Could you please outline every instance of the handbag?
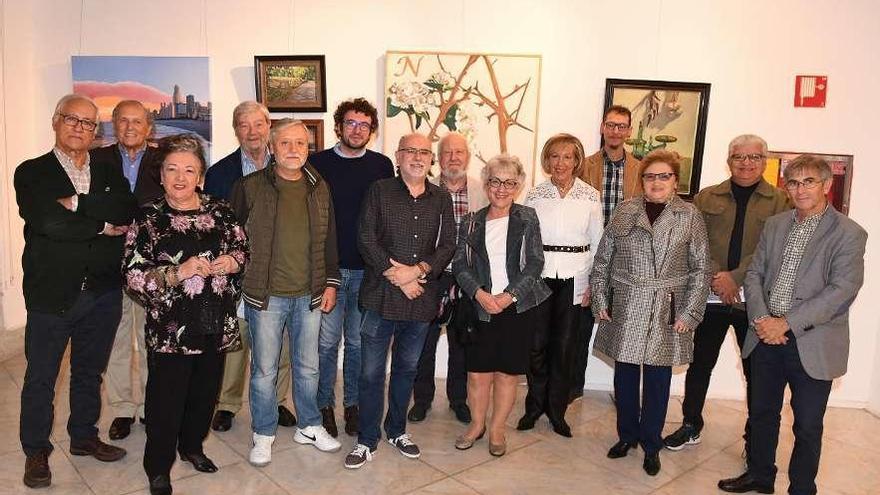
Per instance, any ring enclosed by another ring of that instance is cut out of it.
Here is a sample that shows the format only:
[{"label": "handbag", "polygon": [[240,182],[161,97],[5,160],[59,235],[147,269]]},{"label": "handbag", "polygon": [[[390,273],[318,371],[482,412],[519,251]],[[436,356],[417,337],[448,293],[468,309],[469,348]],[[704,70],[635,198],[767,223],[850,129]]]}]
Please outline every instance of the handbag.
[{"label": "handbag", "polygon": [[[447,335],[450,328],[454,331],[456,340],[460,345],[465,346],[469,345],[475,342],[477,338],[477,331],[479,320],[475,305],[476,301],[469,297],[462,291],[460,287],[457,287],[449,321],[447,325]],[[466,245],[466,259],[468,268],[472,266],[471,259],[471,251],[470,247]],[[467,235],[469,236],[473,232],[474,224],[472,217],[468,220]]]}]

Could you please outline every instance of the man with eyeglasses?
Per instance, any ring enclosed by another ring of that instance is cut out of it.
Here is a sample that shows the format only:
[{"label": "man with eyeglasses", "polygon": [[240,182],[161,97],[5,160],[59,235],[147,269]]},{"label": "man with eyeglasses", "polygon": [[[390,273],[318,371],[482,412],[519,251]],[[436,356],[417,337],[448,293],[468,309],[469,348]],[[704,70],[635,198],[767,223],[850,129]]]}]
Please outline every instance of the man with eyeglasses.
[{"label": "man with eyeglasses", "polygon": [[[273,159],[269,149],[269,139],[271,122],[268,110],[264,105],[252,100],[242,102],[233,109],[232,122],[235,135],[240,147],[210,167],[206,174],[204,190],[207,194],[230,201],[234,183],[243,177],[264,169]],[[238,313],[238,322],[242,339],[242,349],[225,353],[223,375],[217,407],[211,426],[214,431],[227,431],[231,428],[234,417],[240,410],[244,391],[246,367],[250,364],[250,334],[244,312],[244,303],[240,302]],[[286,427],[296,426],[296,417],[285,405],[287,394],[291,392],[289,338],[284,336],[279,360],[276,393],[278,405],[278,425]]]},{"label": "man with eyeglasses", "polygon": [[639,176],[640,161],[631,154],[626,153],[624,148],[625,140],[631,135],[631,111],[622,105],[613,105],[604,112],[600,130],[602,137],[602,149],[585,159],[585,165],[580,178],[599,191],[602,203],[604,223],[607,224],[615,207],[621,202],[642,193],[641,180]]},{"label": "man with eyeglasses", "polygon": [[120,267],[125,233],[135,213],[136,203],[121,169],[106,162],[91,161],[88,150],[96,135],[98,107],[89,97],[72,94],[60,98],[51,119],[56,143],[52,151],[23,163],[15,170],[14,183],[19,212],[24,221],[23,290],[27,312],[25,332],[25,352],[27,366],[21,394],[20,439],[26,459],[23,483],[32,488],[50,486],[51,478],[48,458],[53,449],[50,439],[54,417],[55,384],[65,349],[70,341],[70,412],[67,429],[71,439],[69,448],[71,455],[90,456],[105,462],[117,461],[126,455],[126,450],[101,442],[96,425],[100,416],[102,374],[106,368],[120,316],[122,299]]},{"label": "man with eyeglasses", "polygon": [[[469,180],[467,172],[470,156],[467,139],[459,133],[451,132],[440,139],[438,146],[440,174],[437,179],[431,179],[432,183],[439,186],[449,194],[452,199],[456,230],[465,214],[479,210],[488,204],[488,198],[477,180]],[[455,281],[449,264],[444,269],[438,280],[438,291],[441,295],[442,313],[431,322],[418,365],[418,370],[413,392],[413,405],[407,416],[408,420],[416,422],[424,420],[433,400],[435,389],[435,376],[436,350],[441,330],[451,314],[455,300],[450,298],[451,292],[455,290]],[[453,335],[454,330],[447,327],[448,351],[446,390],[449,406],[458,421],[467,424],[471,422],[471,414],[467,402],[467,379],[464,350]]]},{"label": "man with eyeglasses", "polygon": [[[147,358],[144,331],[145,313],[143,307],[123,291],[122,302],[122,314],[105,376],[105,384],[109,407],[114,416],[108,434],[111,441],[127,438],[136,417],[145,424],[144,402],[147,373]],[[139,205],[146,205],[163,196],[165,192],[159,182],[159,164],[155,162],[157,157],[156,146],[148,146],[147,139],[153,131],[152,116],[140,101],[133,100],[122,100],[113,108],[112,121],[116,143],[92,151],[92,160],[108,162],[123,172]],[[139,393],[132,387],[134,347],[138,349],[136,386]]]},{"label": "man with eyeglasses", "polygon": [[359,221],[358,246],[365,262],[364,277],[359,296],[363,313],[360,325],[362,360],[359,388],[360,430],[356,446],[345,460],[345,468],[357,469],[372,459],[381,437],[380,425],[384,404],[385,375],[388,352],[393,338],[390,384],[388,390],[388,410],[384,423],[387,440],[405,457],[417,459],[421,451],[406,432],[406,412],[429,324],[437,315],[439,303],[438,279],[451,259],[455,249],[455,222],[450,194],[426,180],[433,161],[430,139],[421,134],[410,134],[401,138],[395,155],[400,176],[376,181],[367,191]]},{"label": "man with eyeglasses", "polygon": [[790,387],[795,441],[788,469],[789,495],[810,495],[818,493],[815,481],[820,458],[824,415],[833,380],[846,373],[849,344],[849,309],[863,283],[865,250],[867,234],[863,228],[830,205],[826,197],[832,186],[832,170],[823,158],[803,154],[786,166],[783,172],[786,190],[794,205],[794,211],[781,213],[767,220],[744,280],[749,325],[742,352],[751,362],[752,397],[749,412],[750,435],[748,468],[740,477],[718,481],[722,491],[737,493],[750,492],[773,493],[777,469],[775,463],[785,386]]},{"label": "man with eyeglasses", "polygon": [[[711,257],[712,276],[711,283],[712,294],[708,300],[703,321],[695,330],[693,358],[686,375],[684,400],[682,404],[683,420],[681,427],[664,439],[664,447],[677,452],[686,446],[699,444],[704,423],[702,413],[711,376],[729,327],[734,326],[737,343],[741,350],[749,324],[745,306],[740,294],[746,270],[749,266],[763,226],[767,218],[792,208],[785,193],[762,178],[766,166],[767,144],[760,136],[746,134],[735,137],[729,144],[727,164],[730,172],[730,178],[718,184],[704,188],[695,196],[694,205],[701,211],[706,226]],[[742,366],[746,382],[747,406],[751,401],[751,383],[748,359],[743,359]],[[743,437],[746,443],[744,452],[748,453],[749,427],[747,422]]]},{"label": "man with eyeglasses", "polygon": [[335,438],[339,433],[334,413],[338,355],[339,346],[344,335],[343,375],[343,415],[346,433],[353,436],[359,432],[358,383],[361,368],[360,327],[361,314],[358,295],[364,275],[364,261],[357,247],[358,220],[364,196],[369,187],[377,180],[394,177],[392,161],[384,155],[366,148],[378,126],[377,109],[362,97],[340,102],[334,113],[334,130],[339,141],[335,146],[312,155],[309,159],[330,187],[335,213],[341,281],[334,310],[322,317],[319,344],[319,365],[318,406],[321,410],[323,427]]}]

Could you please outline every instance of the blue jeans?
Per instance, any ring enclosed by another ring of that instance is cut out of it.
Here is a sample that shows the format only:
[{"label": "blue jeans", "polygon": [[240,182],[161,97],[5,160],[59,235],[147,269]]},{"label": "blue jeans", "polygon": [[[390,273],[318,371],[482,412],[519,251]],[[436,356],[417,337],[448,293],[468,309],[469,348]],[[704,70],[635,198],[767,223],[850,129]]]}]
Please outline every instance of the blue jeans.
[{"label": "blue jeans", "polygon": [[342,282],[337,292],[337,301],[333,311],[322,316],[319,345],[319,362],[320,374],[318,388],[317,403],[319,408],[331,407],[335,406],[335,389],[339,345],[344,333],[343,382],[343,405],[346,407],[358,405],[358,382],[361,365],[361,339],[360,334],[361,312],[358,305],[358,296],[363,276],[363,270],[340,269]]},{"label": "blue jeans", "polygon": [[298,418],[297,426],[303,428],[321,424],[321,417],[316,403],[318,380],[318,345],[321,317],[320,309],[309,310],[311,295],[296,297],[282,297],[270,296],[267,309],[263,311],[246,304],[245,310],[251,341],[251,371],[249,401],[252,419],[252,430],[258,434],[270,436],[275,435],[278,419],[276,384],[283,332],[286,324],[290,342],[290,358],[293,377],[293,399]]},{"label": "blue jeans", "polygon": [[384,424],[385,431],[388,438],[394,438],[405,433],[406,425],[406,409],[409,403],[417,370],[419,358],[423,347],[429,323],[418,321],[395,321],[383,319],[377,311],[365,310],[360,327],[362,343],[362,366],[359,387],[360,432],[357,442],[373,449],[377,447],[381,434],[379,425],[384,405],[385,372],[389,347],[392,347],[391,374],[388,396],[389,405]]}]

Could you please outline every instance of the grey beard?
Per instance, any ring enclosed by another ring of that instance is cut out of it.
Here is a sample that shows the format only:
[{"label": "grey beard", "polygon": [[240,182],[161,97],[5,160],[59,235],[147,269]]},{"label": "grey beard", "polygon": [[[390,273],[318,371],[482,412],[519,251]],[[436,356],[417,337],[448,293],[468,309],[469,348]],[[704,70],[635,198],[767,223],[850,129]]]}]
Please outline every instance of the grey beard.
[{"label": "grey beard", "polygon": [[442,176],[447,179],[452,180],[457,180],[463,178],[467,176],[466,170],[456,171],[458,172],[453,172],[447,169],[441,171]]}]

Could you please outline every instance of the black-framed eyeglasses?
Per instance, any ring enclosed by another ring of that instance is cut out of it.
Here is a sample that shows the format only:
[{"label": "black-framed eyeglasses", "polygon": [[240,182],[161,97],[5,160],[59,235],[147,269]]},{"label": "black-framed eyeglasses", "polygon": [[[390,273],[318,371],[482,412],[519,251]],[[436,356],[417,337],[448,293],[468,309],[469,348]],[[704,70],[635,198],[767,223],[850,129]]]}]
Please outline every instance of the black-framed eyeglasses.
[{"label": "black-framed eyeglasses", "polygon": [[401,148],[396,151],[401,152],[408,156],[413,157],[417,155],[423,158],[429,158],[433,156],[433,152],[429,149],[425,149],[415,148],[410,147],[408,148]]},{"label": "black-framed eyeglasses", "polygon": [[730,156],[730,161],[737,163],[743,163],[747,161],[752,162],[757,162],[762,160],[767,157],[762,154],[734,154]]},{"label": "black-framed eyeglasses", "polygon": [[811,190],[814,189],[824,182],[823,180],[817,178],[811,177],[806,177],[803,181],[799,181],[794,179],[787,180],[784,186],[787,190],[792,192],[797,191],[798,187],[802,187],[807,190]]},{"label": "black-framed eyeglasses", "polygon": [[493,177],[488,179],[487,183],[490,188],[495,189],[502,188],[509,191],[514,189],[518,186],[519,182],[513,179],[502,180],[497,177]]},{"label": "black-framed eyeglasses", "polygon": [[604,127],[608,130],[611,131],[615,130],[620,131],[624,131],[630,128],[630,123],[617,123],[608,121],[604,123]]},{"label": "black-framed eyeglasses", "polygon": [[669,172],[667,173],[643,173],[641,178],[645,181],[650,182],[657,180],[664,182],[668,181],[677,174]]},{"label": "black-framed eyeglasses", "polygon": [[362,131],[370,131],[372,127],[371,122],[362,121],[358,121],[350,119],[348,120],[344,120],[343,124],[347,129],[351,130],[358,129]]},{"label": "black-framed eyeglasses", "polygon": [[79,125],[86,131],[91,131],[95,130],[98,124],[94,121],[87,119],[81,119],[74,115],[68,114],[59,114],[62,118],[63,123],[67,126],[71,128],[75,128]]}]

